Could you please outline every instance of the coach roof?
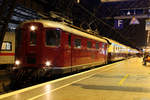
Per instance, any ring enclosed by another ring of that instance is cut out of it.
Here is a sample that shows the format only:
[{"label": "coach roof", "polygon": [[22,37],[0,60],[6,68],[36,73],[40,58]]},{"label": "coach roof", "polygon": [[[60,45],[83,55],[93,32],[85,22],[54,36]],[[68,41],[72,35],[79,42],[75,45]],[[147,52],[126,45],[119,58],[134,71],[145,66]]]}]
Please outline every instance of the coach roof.
[{"label": "coach roof", "polygon": [[76,34],[76,35],[84,37],[95,40],[107,43],[108,42],[104,39],[97,37],[93,35],[88,34],[85,32],[83,32],[74,28],[72,28],[60,22],[56,22],[47,20],[29,20],[31,21],[27,21],[23,23],[24,25],[24,23],[37,22],[42,23],[44,27],[46,27],[59,28],[70,33]]}]

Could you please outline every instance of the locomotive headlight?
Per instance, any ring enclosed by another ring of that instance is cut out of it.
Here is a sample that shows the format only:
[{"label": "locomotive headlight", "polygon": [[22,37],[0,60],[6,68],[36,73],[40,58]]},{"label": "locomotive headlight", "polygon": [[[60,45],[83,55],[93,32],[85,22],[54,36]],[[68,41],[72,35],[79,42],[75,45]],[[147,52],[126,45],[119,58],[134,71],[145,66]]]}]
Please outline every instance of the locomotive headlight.
[{"label": "locomotive headlight", "polygon": [[36,26],[31,25],[33,26],[30,27],[31,31],[35,31],[36,30]]},{"label": "locomotive headlight", "polygon": [[45,65],[46,63],[46,66],[50,66],[51,64],[51,62],[50,61],[46,61]]},{"label": "locomotive headlight", "polygon": [[18,60],[16,60],[15,63],[16,65],[20,65],[20,61]]}]

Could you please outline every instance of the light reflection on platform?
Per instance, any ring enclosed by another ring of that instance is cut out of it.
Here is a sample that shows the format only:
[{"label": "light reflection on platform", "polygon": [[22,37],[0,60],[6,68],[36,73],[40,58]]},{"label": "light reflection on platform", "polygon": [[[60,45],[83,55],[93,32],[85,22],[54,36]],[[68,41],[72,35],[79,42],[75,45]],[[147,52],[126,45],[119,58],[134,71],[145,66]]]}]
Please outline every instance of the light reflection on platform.
[{"label": "light reflection on platform", "polygon": [[[150,62],[146,67],[142,65],[142,58],[134,58],[119,62],[118,62],[114,64],[108,65],[105,67],[98,68],[93,70],[81,73],[77,75],[69,76],[68,78],[58,79],[58,81],[55,80],[54,82],[44,83],[43,85],[35,87],[34,86],[29,90],[22,91],[12,95],[9,95],[9,97],[7,97],[6,96],[2,99],[0,95],[0,99],[2,100],[21,100],[21,98],[25,100],[85,100],[121,100],[150,100],[150,66],[149,68]],[[119,84],[121,81],[121,85]]]}]

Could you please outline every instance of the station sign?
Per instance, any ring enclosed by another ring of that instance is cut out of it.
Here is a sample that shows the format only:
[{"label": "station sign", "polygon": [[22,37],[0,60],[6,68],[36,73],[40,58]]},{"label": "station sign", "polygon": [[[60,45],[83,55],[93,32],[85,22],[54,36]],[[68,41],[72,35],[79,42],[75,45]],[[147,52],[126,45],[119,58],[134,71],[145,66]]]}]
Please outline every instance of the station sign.
[{"label": "station sign", "polygon": [[115,27],[117,29],[122,29],[123,27],[123,20],[115,20],[114,28]]},{"label": "station sign", "polygon": [[130,22],[130,25],[140,24],[139,20],[137,18],[133,17]]}]

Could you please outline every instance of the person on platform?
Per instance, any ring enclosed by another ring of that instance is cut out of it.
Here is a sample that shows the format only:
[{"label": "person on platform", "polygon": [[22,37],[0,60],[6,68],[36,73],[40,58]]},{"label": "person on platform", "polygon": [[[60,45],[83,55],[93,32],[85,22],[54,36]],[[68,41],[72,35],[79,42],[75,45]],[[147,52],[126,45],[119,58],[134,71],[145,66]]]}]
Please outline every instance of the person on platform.
[{"label": "person on platform", "polygon": [[150,60],[150,59],[147,59],[150,57],[148,53],[145,53],[143,59],[143,65],[147,66],[146,65],[148,60]]}]

